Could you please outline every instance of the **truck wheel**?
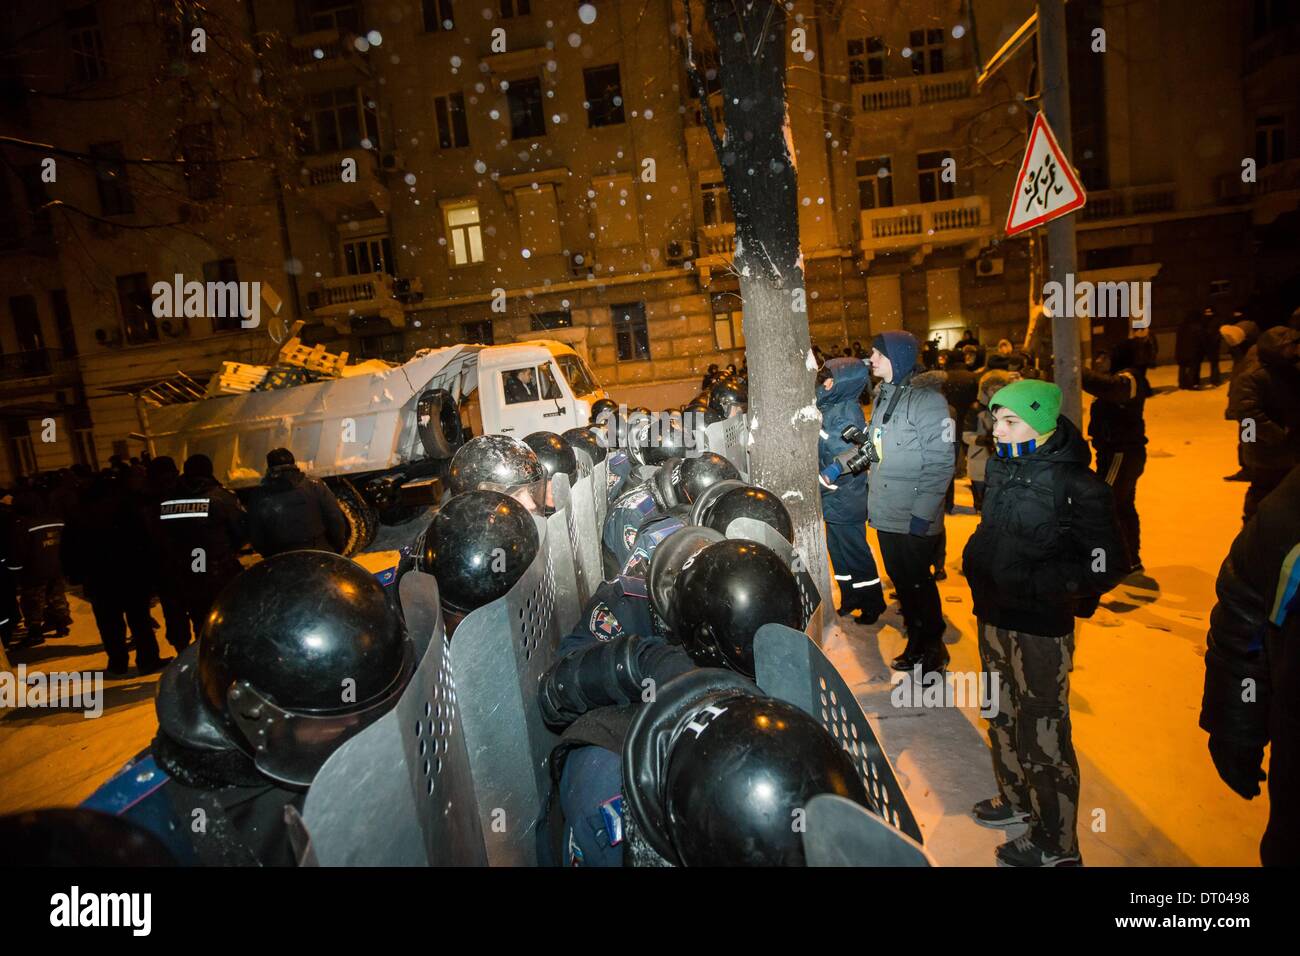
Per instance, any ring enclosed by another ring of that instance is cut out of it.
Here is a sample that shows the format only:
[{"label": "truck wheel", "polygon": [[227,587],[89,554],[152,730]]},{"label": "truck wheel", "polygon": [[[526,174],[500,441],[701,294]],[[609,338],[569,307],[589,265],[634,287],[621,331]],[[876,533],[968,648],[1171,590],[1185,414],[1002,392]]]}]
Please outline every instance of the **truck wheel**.
[{"label": "truck wheel", "polygon": [[347,557],[364,550],[374,539],[378,530],[379,522],[374,510],[348,479],[338,477],[329,479],[328,484],[335,495],[349,525],[349,537],[344,553]]},{"label": "truck wheel", "polygon": [[427,457],[435,459],[450,459],[463,442],[463,438],[458,408],[452,394],[446,389],[432,389],[421,394],[417,406],[417,426],[421,442]]}]

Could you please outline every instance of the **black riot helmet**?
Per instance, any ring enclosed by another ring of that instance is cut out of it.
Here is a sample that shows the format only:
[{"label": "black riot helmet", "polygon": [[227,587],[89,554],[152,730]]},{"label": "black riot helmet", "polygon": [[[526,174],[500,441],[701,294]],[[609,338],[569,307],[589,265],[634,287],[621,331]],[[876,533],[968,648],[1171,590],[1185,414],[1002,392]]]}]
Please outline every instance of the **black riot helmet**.
[{"label": "black riot helmet", "polygon": [[726,667],[752,678],[755,674],[753,642],[757,630],[767,623],[780,623],[799,630],[804,626],[801,596],[792,570],[776,552],[757,542],[730,538],[706,547],[684,561],[674,584],[666,620],[674,622],[673,637],[703,667]]},{"label": "black riot helmet", "polygon": [[561,436],[577,454],[585,454],[591,467],[605,459],[607,452],[604,444],[598,440],[589,427],[575,427],[564,432]]},{"label": "black riot helmet", "polygon": [[462,616],[505,595],[536,558],[539,548],[539,534],[532,515],[516,500],[499,492],[480,490],[453,497],[435,515],[426,532],[419,568],[436,577],[444,609]]},{"label": "black riot helmet", "polygon": [[672,471],[672,481],[678,501],[685,504],[693,504],[703,492],[719,482],[729,480],[738,481],[740,477],[738,470],[728,459],[714,452],[705,452],[696,456],[686,458]]},{"label": "black riot helmet", "polygon": [[629,427],[628,445],[631,458],[637,465],[657,466],[672,458],[683,456],[687,451],[687,439],[680,420],[665,414],[645,419],[639,418],[631,420]]},{"label": "black riot helmet", "polygon": [[684,563],[708,546],[724,540],[724,536],[711,528],[687,525],[662,540],[651,556],[647,579],[647,584],[652,608],[670,630],[676,626],[671,609],[673,587]]},{"label": "black riot helmet", "polygon": [[719,380],[712,387],[709,394],[708,408],[714,420],[724,420],[747,410],[747,387],[734,378],[727,377]]},{"label": "black riot helmet", "polygon": [[609,398],[602,398],[595,401],[592,405],[589,420],[589,424],[596,424],[610,419],[617,416],[619,405]]},{"label": "black riot helmet", "polygon": [[670,840],[683,866],[801,866],[805,864],[801,828],[795,826],[796,815],[816,794],[833,793],[869,807],[865,788],[844,748],[811,716],[789,702],[769,697],[741,695],[710,701],[698,711],[668,752],[661,792]]},{"label": "black riot helmet", "polygon": [[527,507],[540,509],[545,499],[548,476],[536,453],[527,445],[513,437],[502,435],[485,435],[474,438],[458,449],[452,459],[448,475],[448,488],[453,496],[476,490],[491,490],[520,498]]},{"label": "black riot helmet", "polygon": [[567,475],[571,484],[577,481],[578,475],[577,459],[569,443],[559,435],[548,431],[539,431],[530,434],[523,439],[524,443],[533,450],[546,473],[548,480],[560,473]]},{"label": "black riot helmet", "polygon": [[759,486],[748,485],[741,487],[731,487],[710,498],[700,522],[725,534],[730,523],[738,518],[748,518],[767,524],[789,542],[793,544],[794,535],[792,521],[786,507],[777,495]]},{"label": "black riot helmet", "polygon": [[380,583],[361,566],[344,557],[324,551],[292,551],[276,555],[242,572],[218,596],[205,622],[198,648],[197,676],[202,702],[265,776],[292,787],[307,787],[330,753],[393,707],[414,670],[414,652],[401,618]]}]

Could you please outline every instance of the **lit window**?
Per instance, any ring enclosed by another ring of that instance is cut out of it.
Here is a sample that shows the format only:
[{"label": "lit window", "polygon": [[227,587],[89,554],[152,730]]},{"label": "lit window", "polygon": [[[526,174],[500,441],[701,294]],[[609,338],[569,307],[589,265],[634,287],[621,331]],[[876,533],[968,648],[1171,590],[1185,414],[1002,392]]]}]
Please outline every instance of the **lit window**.
[{"label": "lit window", "polygon": [[479,208],[477,202],[472,200],[445,207],[444,213],[451,263],[456,266],[460,266],[483,262],[484,258]]}]

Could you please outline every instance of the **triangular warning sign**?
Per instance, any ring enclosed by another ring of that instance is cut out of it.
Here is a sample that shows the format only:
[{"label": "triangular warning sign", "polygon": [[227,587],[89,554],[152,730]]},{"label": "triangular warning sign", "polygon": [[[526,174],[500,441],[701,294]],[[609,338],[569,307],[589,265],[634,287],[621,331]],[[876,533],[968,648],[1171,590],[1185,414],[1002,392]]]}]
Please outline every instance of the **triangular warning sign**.
[{"label": "triangular warning sign", "polygon": [[1086,202],[1086,194],[1045,119],[1041,110],[1037,115],[1030,134],[1026,152],[1013,195],[1005,231],[1010,236],[1033,228],[1083,207]]}]

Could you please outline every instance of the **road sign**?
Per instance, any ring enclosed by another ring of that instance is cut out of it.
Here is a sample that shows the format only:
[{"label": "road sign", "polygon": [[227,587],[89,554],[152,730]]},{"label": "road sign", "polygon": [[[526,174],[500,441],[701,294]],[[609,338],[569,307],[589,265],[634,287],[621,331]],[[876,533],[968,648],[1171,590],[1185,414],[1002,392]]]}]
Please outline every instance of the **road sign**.
[{"label": "road sign", "polygon": [[1083,207],[1087,201],[1085,192],[1046,121],[1041,110],[1037,115],[1030,134],[1024,160],[1016,183],[1005,231],[1010,236],[1033,228]]}]

